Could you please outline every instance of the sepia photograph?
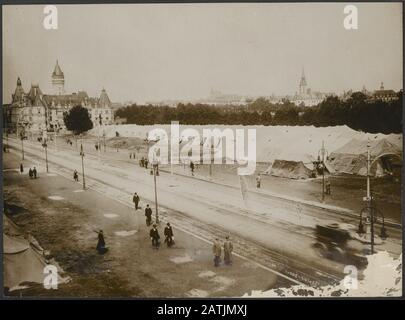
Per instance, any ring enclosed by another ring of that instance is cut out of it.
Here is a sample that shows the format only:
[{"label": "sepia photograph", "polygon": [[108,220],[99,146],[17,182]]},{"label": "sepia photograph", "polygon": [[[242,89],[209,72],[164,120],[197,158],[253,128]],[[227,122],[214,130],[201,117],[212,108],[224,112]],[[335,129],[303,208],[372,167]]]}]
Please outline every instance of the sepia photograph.
[{"label": "sepia photograph", "polygon": [[[2,297],[11,299],[48,298],[102,299],[177,298],[203,299],[244,298],[390,298],[403,296],[402,266],[403,78],[403,2],[335,3],[299,3],[192,3],[62,4],[2,5],[2,172],[3,176],[2,253]],[[225,305],[200,310],[201,314],[229,316],[233,314],[246,315],[246,305]],[[163,303],[157,314],[190,316],[192,309],[172,309]]]}]

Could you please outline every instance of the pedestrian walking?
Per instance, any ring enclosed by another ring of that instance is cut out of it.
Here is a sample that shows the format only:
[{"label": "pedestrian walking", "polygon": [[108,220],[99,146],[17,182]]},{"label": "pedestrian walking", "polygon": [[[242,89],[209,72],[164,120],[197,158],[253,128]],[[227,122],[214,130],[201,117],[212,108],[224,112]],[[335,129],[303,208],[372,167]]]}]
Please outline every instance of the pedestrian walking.
[{"label": "pedestrian walking", "polygon": [[261,178],[259,174],[256,178],[256,184],[257,188],[260,188],[261,186]]},{"label": "pedestrian walking", "polygon": [[108,251],[108,247],[107,249],[104,237],[103,230],[100,229],[99,231],[95,231],[98,235],[98,240],[97,244],[96,249],[97,250],[99,254],[103,254],[107,252]]},{"label": "pedestrian walking", "polygon": [[331,184],[329,180],[326,181],[325,190],[326,188],[325,193],[328,195],[332,194],[331,193]]},{"label": "pedestrian walking", "polygon": [[156,224],[153,224],[153,228],[150,231],[150,237],[152,242],[152,246],[156,249],[159,249],[160,241],[160,236],[157,229]]},{"label": "pedestrian walking", "polygon": [[33,171],[30,167],[29,172],[29,178],[32,179],[33,177]]},{"label": "pedestrian walking", "polygon": [[140,198],[136,192],[135,192],[133,196],[133,202],[135,205],[135,210],[138,210],[139,206],[138,207],[140,199]]},{"label": "pedestrian walking", "polygon": [[37,177],[37,171],[35,166],[34,165],[33,171],[32,171],[34,179],[38,178]]},{"label": "pedestrian walking", "polygon": [[218,238],[216,238],[213,245],[214,261],[214,266],[217,267],[218,267],[221,261],[221,254],[222,248],[221,250],[221,245]]},{"label": "pedestrian walking", "polygon": [[145,158],[144,162],[146,170],[147,168],[148,170],[148,164],[149,162],[147,158]]},{"label": "pedestrian walking", "polygon": [[165,242],[167,245],[167,247],[170,247],[174,245],[174,236],[172,228],[169,222],[168,222],[164,230]]},{"label": "pedestrian walking", "polygon": [[226,265],[228,265],[232,264],[232,257],[233,245],[229,238],[229,236],[227,236],[225,241],[224,244],[224,261]]},{"label": "pedestrian walking", "polygon": [[23,165],[24,164],[20,163],[20,173],[22,174],[24,170]]},{"label": "pedestrian walking", "polygon": [[77,170],[74,170],[74,172],[73,177],[76,182],[78,182],[78,174]]},{"label": "pedestrian walking", "polygon": [[152,210],[149,205],[150,204],[147,204],[145,209],[146,223],[147,226],[150,226],[152,219]]}]

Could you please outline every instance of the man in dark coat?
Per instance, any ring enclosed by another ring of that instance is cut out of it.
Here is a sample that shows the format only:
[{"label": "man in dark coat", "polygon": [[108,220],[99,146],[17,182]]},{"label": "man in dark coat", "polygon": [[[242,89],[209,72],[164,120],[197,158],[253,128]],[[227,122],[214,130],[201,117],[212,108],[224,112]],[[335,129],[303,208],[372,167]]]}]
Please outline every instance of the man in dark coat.
[{"label": "man in dark coat", "polygon": [[151,219],[152,215],[152,210],[149,205],[148,203],[145,209],[146,223],[147,226],[150,226],[152,218]]},{"label": "man in dark coat", "polygon": [[135,192],[133,197],[133,201],[135,205],[135,210],[138,210],[139,207],[138,206],[140,199],[136,192]]},{"label": "man in dark coat", "polygon": [[148,164],[149,162],[147,158],[144,160],[144,162],[145,168],[148,169]]},{"label": "man in dark coat", "polygon": [[167,223],[167,225],[164,230],[165,240],[166,245],[167,243],[167,247],[171,247],[174,243],[174,239],[173,230],[170,224],[171,223]]},{"label": "man in dark coat", "polygon": [[152,229],[150,231],[150,237],[152,241],[152,246],[156,249],[160,248],[159,247],[159,242],[160,236],[156,227],[156,224],[154,224]]},{"label": "man in dark coat", "polygon": [[24,170],[23,168],[23,164],[21,162],[20,165],[20,173],[22,174]]},{"label": "man in dark coat", "polygon": [[34,167],[32,172],[33,174],[34,179],[38,178],[37,177],[37,172],[36,167]]},{"label": "man in dark coat", "polygon": [[229,236],[227,236],[225,241],[224,244],[224,261],[226,265],[228,265],[232,264],[232,259],[233,245],[229,238]]},{"label": "man in dark coat", "polygon": [[29,172],[29,178],[32,179],[33,177],[33,171],[30,167]]},{"label": "man in dark coat", "polygon": [[221,254],[222,250],[221,245],[218,238],[217,237],[214,241],[213,246],[214,262],[214,266],[217,267],[220,265],[221,259]]},{"label": "man in dark coat", "polygon": [[77,170],[74,170],[74,179],[77,183],[79,180],[79,178]]}]

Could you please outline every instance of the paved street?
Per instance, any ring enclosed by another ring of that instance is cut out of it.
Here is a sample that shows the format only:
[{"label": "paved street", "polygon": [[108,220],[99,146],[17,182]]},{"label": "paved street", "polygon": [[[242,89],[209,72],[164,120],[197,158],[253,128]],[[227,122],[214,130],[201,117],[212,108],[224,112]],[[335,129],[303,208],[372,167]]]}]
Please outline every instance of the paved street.
[{"label": "paved street", "polygon": [[[255,194],[249,197],[249,202],[255,206],[247,210],[240,196],[240,191],[204,181],[162,173],[158,178],[158,190],[160,211],[164,219],[168,216],[173,219],[187,231],[208,241],[220,230],[224,233],[229,233],[235,238],[241,239],[240,251],[243,255],[252,257],[266,266],[292,279],[315,285],[336,280],[341,277],[343,265],[320,257],[310,246],[314,242],[313,231],[314,224],[339,221],[346,223],[351,228],[356,229],[356,221],[321,209],[300,205]],[[142,201],[150,203],[154,209],[153,180],[148,171],[133,164],[114,160],[103,160],[101,164],[97,161],[97,157],[87,153],[85,159],[87,179],[93,179],[93,187],[106,195],[130,206],[131,194],[136,190],[141,196]],[[69,178],[74,168],[80,171],[80,159],[75,152],[59,151],[56,155],[49,149],[48,154],[51,170],[62,172]],[[394,235],[382,247],[395,254],[400,253],[400,232],[394,230]],[[26,143],[26,151],[35,155],[34,161],[42,165],[44,153],[40,145]],[[222,194],[221,198],[215,197],[214,194]]]}]

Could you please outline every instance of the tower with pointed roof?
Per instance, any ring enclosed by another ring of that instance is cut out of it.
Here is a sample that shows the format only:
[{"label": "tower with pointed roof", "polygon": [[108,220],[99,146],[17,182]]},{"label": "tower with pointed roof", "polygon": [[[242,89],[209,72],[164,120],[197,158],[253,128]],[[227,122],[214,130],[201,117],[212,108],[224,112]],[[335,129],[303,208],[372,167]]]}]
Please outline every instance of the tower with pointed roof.
[{"label": "tower with pointed roof", "polygon": [[64,85],[65,83],[64,74],[61,69],[58,63],[58,59],[56,62],[56,64],[54,70],[52,74],[52,85],[54,89],[54,93],[59,95],[64,94]]},{"label": "tower with pointed roof", "polygon": [[300,94],[304,94],[306,93],[306,89],[307,83],[305,77],[304,69],[303,68],[302,73],[299,85],[299,92]]},{"label": "tower with pointed roof", "polygon": [[23,99],[25,95],[24,90],[22,86],[22,83],[19,77],[18,77],[17,81],[17,85],[15,91],[15,92],[12,96],[12,103],[21,102]]},{"label": "tower with pointed roof", "polygon": [[100,108],[110,108],[111,106],[111,102],[107,94],[105,89],[103,88],[101,93],[100,95],[99,102],[98,104]]}]

